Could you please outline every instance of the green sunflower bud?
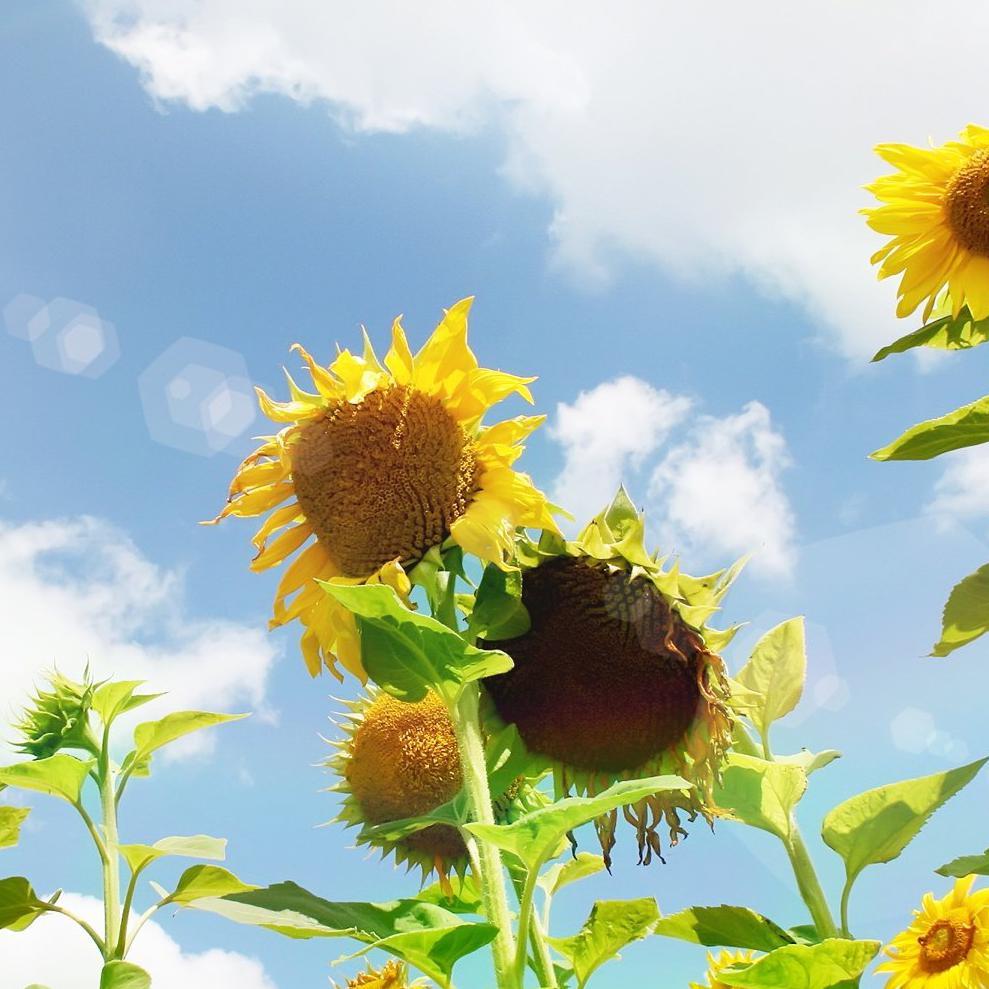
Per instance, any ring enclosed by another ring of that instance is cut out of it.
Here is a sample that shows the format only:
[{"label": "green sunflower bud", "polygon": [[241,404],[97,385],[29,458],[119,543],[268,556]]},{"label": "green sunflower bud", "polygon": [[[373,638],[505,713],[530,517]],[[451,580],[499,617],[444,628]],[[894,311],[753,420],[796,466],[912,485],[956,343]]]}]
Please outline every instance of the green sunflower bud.
[{"label": "green sunflower bud", "polygon": [[62,749],[77,749],[99,755],[99,746],[88,724],[95,686],[86,674],[82,683],[75,682],[55,671],[48,675],[48,689],[39,688],[30,705],[23,711],[20,721],[14,725],[19,737],[13,741],[18,750],[37,759],[47,758]]}]

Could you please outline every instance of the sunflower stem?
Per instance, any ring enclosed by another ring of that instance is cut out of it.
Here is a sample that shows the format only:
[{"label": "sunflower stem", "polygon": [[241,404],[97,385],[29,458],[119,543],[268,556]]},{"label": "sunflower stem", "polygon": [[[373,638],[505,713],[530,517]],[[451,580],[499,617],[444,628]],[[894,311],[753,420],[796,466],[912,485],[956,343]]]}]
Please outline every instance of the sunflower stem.
[{"label": "sunflower stem", "polygon": [[817,934],[821,939],[836,937],[840,934],[835,923],[811,859],[795,819],[791,817],[791,827],[788,839],[784,841],[797,882],[800,893],[806,904],[813,920]]},{"label": "sunflower stem", "polygon": [[102,863],[103,867],[105,934],[104,940],[109,958],[117,958],[121,919],[119,853],[118,849],[117,806],[113,769],[111,764],[109,750],[109,725],[104,733],[98,768],[105,852]]},{"label": "sunflower stem", "polygon": [[[500,852],[496,846],[482,840],[476,840],[476,853],[482,874],[477,877],[481,888],[485,913],[489,922],[499,930],[492,944],[498,989],[519,989],[520,984],[515,974],[515,940],[513,935],[504,874]],[[464,784],[470,799],[473,818],[478,823],[495,824],[488,779],[484,748],[479,721],[479,690],[475,682],[463,687],[457,702],[450,711],[459,747]]]}]

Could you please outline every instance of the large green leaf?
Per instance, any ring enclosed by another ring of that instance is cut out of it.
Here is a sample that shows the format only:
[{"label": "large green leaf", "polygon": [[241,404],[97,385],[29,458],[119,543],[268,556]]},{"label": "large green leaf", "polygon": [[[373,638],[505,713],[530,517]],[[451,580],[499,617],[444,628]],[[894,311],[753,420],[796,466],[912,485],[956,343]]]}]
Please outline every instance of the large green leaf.
[{"label": "large green leaf", "polygon": [[898,460],[927,460],[949,451],[989,442],[989,395],[941,417],[920,423],[907,430],[893,442],[871,454],[871,458],[879,461]]},{"label": "large green leaf", "polygon": [[527,611],[521,600],[522,580],[520,571],[506,571],[490,563],[485,570],[477,590],[467,630],[473,636],[480,636],[488,641],[493,641],[513,638],[523,634],[529,630],[531,621]]},{"label": "large green leaf", "polygon": [[829,939],[814,945],[789,945],[778,948],[747,966],[729,968],[719,973],[718,980],[726,986],[745,987],[749,989],[834,989],[859,977],[879,950],[880,941],[855,941],[840,939]]},{"label": "large green leaf", "polygon": [[164,694],[136,694],[136,690],[146,681],[134,680],[132,681],[110,681],[103,684],[94,691],[92,703],[92,707],[105,725],[109,725],[120,715],[162,696]]},{"label": "large green leaf", "polygon": [[845,896],[863,869],[870,865],[893,861],[920,831],[932,814],[972,780],[989,759],[982,760],[951,770],[875,788],[852,797],[830,811],[823,821],[822,832],[823,840],[843,858],[846,871]]},{"label": "large green leaf", "polygon": [[652,930],[659,916],[657,904],[653,897],[622,901],[597,901],[593,906],[590,914],[579,933],[567,938],[550,938],[550,943],[571,962],[578,986],[583,989],[591,975],[605,962],[616,957],[618,952],[629,943],[646,937]]},{"label": "large green leaf", "polygon": [[0,849],[12,847],[17,845],[22,824],[30,812],[30,808],[2,805],[0,809]]},{"label": "large green leaf", "polygon": [[497,932],[493,925],[466,922],[451,911],[432,903],[408,899],[382,903],[328,902],[289,881],[269,887],[220,898],[197,900],[190,906],[219,914],[235,922],[262,927],[291,938],[350,937],[371,947],[378,947],[405,960],[442,985],[446,985],[456,961],[493,940]]},{"label": "large green leaf", "polygon": [[568,832],[614,809],[637,801],[658,792],[690,789],[690,784],[680,777],[668,775],[643,779],[618,782],[594,797],[570,797],[531,812],[509,824],[497,825],[470,823],[465,826],[480,839],[485,840],[514,855],[528,868],[536,871],[551,855]]},{"label": "large green leaf", "polygon": [[797,705],[802,695],[806,674],[806,656],[804,618],[798,617],[779,624],[764,635],[757,643],[748,661],[735,678],[747,690],[758,697],[757,703],[746,705],[746,714],[760,733],[765,734],[771,724],[792,711]]},{"label": "large green leaf", "polygon": [[93,764],[92,760],[84,761],[65,754],[56,754],[47,758],[23,762],[0,768],[0,786],[9,786],[59,797],[71,803],[78,803],[82,787]]},{"label": "large green leaf", "polygon": [[134,765],[139,766],[147,761],[156,750],[180,738],[206,728],[246,718],[249,714],[232,714],[197,711],[179,711],[170,714],[159,720],[141,723],[134,730],[134,750],[127,757],[124,764],[125,768]]},{"label": "large green leaf", "polygon": [[189,905],[200,899],[222,897],[254,891],[259,887],[244,883],[227,870],[220,867],[207,865],[197,865],[189,868],[182,874],[174,891],[168,895],[168,901],[182,905]]},{"label": "large green leaf", "polygon": [[502,651],[479,649],[470,645],[455,631],[433,618],[410,610],[404,606],[395,591],[386,585],[347,586],[321,582],[323,589],[355,614],[361,638],[362,662],[370,677],[382,688],[402,700],[419,701],[431,688],[451,700],[466,683],[512,669],[512,660]]},{"label": "large green leaf", "polygon": [[151,977],[145,970],[130,962],[116,960],[107,963],[102,970],[99,989],[150,989],[152,982]]},{"label": "large green leaf", "polygon": [[948,877],[961,878],[971,875],[989,876],[989,848],[979,855],[960,856],[935,870],[938,874]]},{"label": "large green leaf", "polygon": [[722,775],[722,779],[715,791],[715,803],[724,816],[769,832],[786,841],[792,831],[792,812],[807,788],[807,775],[800,765],[768,761],[739,753],[731,753]]},{"label": "large green leaf", "polygon": [[956,649],[973,641],[989,630],[989,563],[963,579],[952,590],[943,610],[941,637],[932,649],[931,656],[944,657]]},{"label": "large green leaf", "polygon": [[768,952],[785,945],[794,943],[794,938],[769,919],[745,907],[721,905],[705,907],[691,907],[678,913],[662,918],[655,927],[655,934],[711,947],[715,946],[740,948]]},{"label": "large green leaf", "polygon": [[8,877],[0,881],[0,930],[7,929],[17,931],[25,929],[44,911],[45,902],[38,898],[29,881],[23,877]]},{"label": "large green leaf", "polygon": [[480,889],[469,871],[463,878],[453,876],[444,882],[437,882],[420,891],[414,899],[424,902],[435,904],[456,914],[480,914],[483,910],[483,899]]},{"label": "large green leaf", "polygon": [[603,856],[586,852],[579,852],[574,856],[561,863],[557,863],[545,870],[538,880],[538,885],[552,898],[559,890],[572,883],[600,872],[605,868]]},{"label": "large green leaf", "polygon": [[893,354],[900,353],[919,347],[926,347],[950,351],[968,349],[989,341],[989,319],[974,320],[966,305],[957,317],[949,315],[936,319],[917,330],[900,338],[892,344],[880,349],[872,359],[874,363],[880,361]]},{"label": "large green leaf", "polygon": [[150,845],[142,844],[120,844],[118,849],[132,871],[139,872],[158,859],[168,856],[175,856],[220,861],[224,860],[227,840],[204,835],[165,837]]}]

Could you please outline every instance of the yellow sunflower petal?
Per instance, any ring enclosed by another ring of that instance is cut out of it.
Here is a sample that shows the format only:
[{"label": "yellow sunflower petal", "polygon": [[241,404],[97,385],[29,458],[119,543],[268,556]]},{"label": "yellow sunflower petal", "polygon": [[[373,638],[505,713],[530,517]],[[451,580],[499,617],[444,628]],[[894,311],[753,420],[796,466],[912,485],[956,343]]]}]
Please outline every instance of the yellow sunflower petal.
[{"label": "yellow sunflower petal", "polygon": [[456,303],[449,309],[414,359],[414,385],[428,394],[454,395],[462,385],[467,375],[479,366],[467,343],[467,317],[473,302],[473,297],[468,297]]},{"label": "yellow sunflower petal", "polygon": [[401,321],[401,317],[397,317],[393,322],[392,333],[392,344],[385,358],[385,365],[391,373],[396,383],[400,385],[409,385],[412,381],[414,370],[414,361]]},{"label": "yellow sunflower petal", "polygon": [[258,572],[267,569],[282,562],[305,543],[313,533],[312,525],[306,523],[302,523],[287,530],[275,539],[255,556],[250,565],[251,571]]},{"label": "yellow sunflower petal", "polygon": [[336,399],[341,397],[341,387],[339,382],[328,369],[321,366],[315,361],[306,349],[296,342],[289,350],[299,354],[305,363],[318,393],[325,399]]}]

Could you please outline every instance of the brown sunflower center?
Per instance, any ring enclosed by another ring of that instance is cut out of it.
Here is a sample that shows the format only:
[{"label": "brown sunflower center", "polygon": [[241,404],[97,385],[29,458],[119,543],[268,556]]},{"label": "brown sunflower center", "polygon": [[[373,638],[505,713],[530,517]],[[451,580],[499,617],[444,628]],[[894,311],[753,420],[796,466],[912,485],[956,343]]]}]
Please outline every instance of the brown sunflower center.
[{"label": "brown sunflower center", "polygon": [[[441,701],[432,693],[418,703],[406,703],[382,693],[371,704],[353,734],[345,773],[351,792],[360,806],[365,822],[374,825],[425,814],[451,799],[461,790],[462,780],[457,743],[449,716]],[[448,862],[466,854],[462,839],[457,829],[443,825],[434,825],[402,839],[408,847]]]},{"label": "brown sunflower center", "polygon": [[975,153],[966,164],[953,175],[948,184],[945,200],[945,216],[956,238],[968,250],[984,256],[989,256],[989,149],[984,149]]},{"label": "brown sunflower center", "polygon": [[941,972],[958,964],[966,958],[972,946],[975,930],[974,925],[959,920],[941,919],[933,924],[926,933],[918,938],[921,950],[920,956],[921,966],[926,972]]},{"label": "brown sunflower center", "polygon": [[701,701],[698,679],[704,646],[699,636],[686,626],[648,579],[632,579],[623,571],[612,572],[574,558],[560,557],[529,571],[524,577],[522,599],[531,617],[530,631],[510,641],[492,643],[510,654],[516,664],[511,671],[484,681],[501,719],[516,724],[528,747],[565,765],[588,771],[620,772],[633,769],[676,745],[691,726]]},{"label": "brown sunflower center", "polygon": [[452,524],[464,514],[477,487],[479,469],[473,444],[461,426],[450,416],[440,400],[407,386],[393,386],[373,392],[357,404],[342,402],[319,419],[304,426],[292,448],[293,479],[298,500],[317,537],[345,576],[366,577],[396,558],[407,568],[417,563],[428,550],[448,538]]}]

